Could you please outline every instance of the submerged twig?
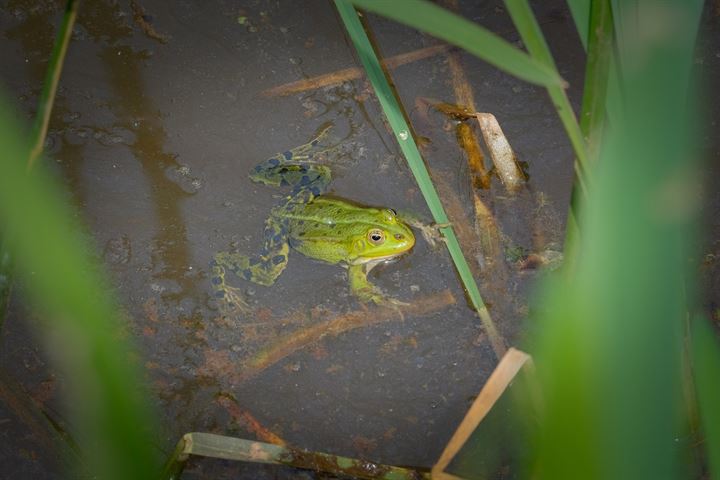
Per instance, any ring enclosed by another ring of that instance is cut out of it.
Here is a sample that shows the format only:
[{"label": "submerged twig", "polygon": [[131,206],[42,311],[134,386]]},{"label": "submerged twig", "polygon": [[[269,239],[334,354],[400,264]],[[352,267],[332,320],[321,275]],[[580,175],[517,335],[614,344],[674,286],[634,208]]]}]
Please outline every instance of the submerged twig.
[{"label": "submerged twig", "polygon": [[265,427],[248,411],[241,408],[234,397],[228,394],[219,394],[216,399],[217,403],[226,409],[235,422],[245,427],[256,435],[259,439],[272,444],[284,446],[286,443],[283,439]]},{"label": "submerged twig", "polygon": [[[327,336],[336,336],[351,330],[389,321],[400,319],[399,312],[394,309],[378,306],[372,306],[367,309],[358,310],[338,315],[330,319],[299,330],[280,338],[271,345],[252,357],[245,363],[246,369],[242,372],[240,380],[245,380],[252,377],[290,355],[303,348],[314,343]],[[456,302],[455,298],[448,289],[440,292],[414,300],[411,304],[397,307],[403,315],[421,315],[436,312]]]},{"label": "submerged twig", "polygon": [[136,0],[131,1],[131,6],[133,13],[133,18],[146,36],[163,44],[167,43],[170,37],[157,31],[147,18],[149,18],[144,9]]},{"label": "submerged twig", "polygon": [[[337,85],[347,81],[356,79],[362,77],[363,71],[361,68],[353,67],[306,79],[292,82],[277,86],[263,91],[262,95],[270,97],[275,96],[285,96],[310,90]],[[390,57],[382,61],[382,65],[386,68],[390,69],[436,55],[452,48],[450,45],[437,45]]]}]

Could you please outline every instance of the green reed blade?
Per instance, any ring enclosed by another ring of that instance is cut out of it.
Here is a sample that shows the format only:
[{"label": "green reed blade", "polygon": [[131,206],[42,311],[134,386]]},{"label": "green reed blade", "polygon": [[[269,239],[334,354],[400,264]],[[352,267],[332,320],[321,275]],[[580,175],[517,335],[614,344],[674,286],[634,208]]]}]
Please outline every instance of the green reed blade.
[{"label": "green reed blade", "polygon": [[622,71],[623,108],[602,140],[598,165],[582,211],[582,248],[573,279],[561,278],[549,288],[536,327],[538,342],[534,352],[546,400],[538,446],[539,478],[566,479],[643,478],[691,478],[683,474],[681,461],[688,445],[676,441],[681,423],[681,355],[687,298],[694,298],[694,271],[687,258],[695,258],[693,232],[699,205],[692,193],[697,188],[698,164],[690,127],[694,122],[688,99],[697,93],[690,82],[695,38],[702,2],[698,0],[669,0],[665,2],[645,2],[646,11],[636,16],[632,10],[644,2],[624,2],[624,10],[611,12],[633,26],[633,32],[653,32],[649,35],[632,34],[619,38],[617,48],[631,67]]},{"label": "green reed blade", "polygon": [[78,215],[69,204],[66,193],[39,163],[30,175],[26,170],[26,159],[31,148],[18,127],[20,117],[6,100],[7,96],[0,92],[0,180],[0,228],[6,235],[9,250],[15,261],[15,272],[22,283],[28,299],[41,321],[37,329],[62,374],[73,431],[89,467],[98,478],[117,480],[153,478],[153,459],[149,447],[152,419],[144,403],[144,391],[138,383],[140,376],[132,360],[133,354],[121,339],[121,323],[107,283],[93,260],[97,255],[77,224]]},{"label": "green reed blade", "polygon": [[[355,10],[349,0],[336,0],[336,5],[346,29],[362,63],[403,153],[425,199],[436,223],[441,224],[448,224],[448,219],[413,137],[410,127],[406,121],[401,107],[385,76],[380,63],[366,34]],[[498,356],[503,355],[505,347],[493,323],[452,228],[446,227],[440,229],[445,238],[448,249],[470,299],[480,318]],[[396,2],[383,2],[382,5],[390,5]]]},{"label": "green reed blade", "polygon": [[710,326],[705,318],[699,317],[693,320],[692,337],[692,350],[693,368],[695,384],[705,437],[704,447],[708,457],[712,480],[720,480],[720,408],[720,384],[718,380],[720,376],[720,348],[714,331]]},{"label": "green reed blade", "polygon": [[[32,168],[36,160],[42,153],[59,80],[73,27],[76,19],[79,0],[68,0],[66,6],[61,25],[51,54],[47,72],[40,98],[32,135],[33,146],[27,158],[27,167],[28,171]],[[3,239],[0,243],[0,328],[3,324],[12,288],[13,278],[12,269],[13,265],[12,258],[6,247],[6,243]]]},{"label": "green reed blade", "polygon": [[42,153],[56,93],[65,57],[77,14],[79,0],[68,0],[62,22],[51,54],[47,72],[40,98],[38,111],[36,115],[33,131],[33,145],[28,160],[28,171],[32,168],[36,161]]},{"label": "green reed blade", "polygon": [[567,2],[582,44],[585,49],[587,49],[588,41],[588,33],[590,29],[590,18],[591,0],[567,0]]},{"label": "green reed blade", "polygon": [[548,87],[553,85],[561,88],[566,84],[556,70],[534,59],[491,32],[449,11],[423,0],[398,0],[388,1],[366,0],[351,0],[354,5],[364,10],[374,12],[402,23],[427,32],[462,48],[502,70],[529,82]]}]

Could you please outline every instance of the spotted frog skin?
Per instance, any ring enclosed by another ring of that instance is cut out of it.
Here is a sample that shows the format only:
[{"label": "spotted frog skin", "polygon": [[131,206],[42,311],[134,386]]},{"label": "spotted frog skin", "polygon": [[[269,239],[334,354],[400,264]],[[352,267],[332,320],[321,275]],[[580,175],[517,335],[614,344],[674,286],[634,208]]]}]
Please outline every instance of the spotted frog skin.
[{"label": "spotted frog skin", "polygon": [[249,256],[228,252],[217,252],[212,263],[212,282],[215,296],[223,313],[248,310],[247,305],[238,289],[226,284],[226,275],[228,271],[241,278],[266,286],[272,285],[287,265],[290,247],[306,256],[332,264],[338,264],[347,267],[350,291],[362,301],[391,306],[402,303],[387,297],[366,279],[368,272],[378,264],[403,254],[413,247],[415,240],[412,230],[392,209],[363,207],[341,199],[323,196],[331,179],[331,172],[327,166],[319,164],[319,159],[334,148],[325,146],[323,142],[330,127],[320,130],[319,135],[308,143],[272,157],[255,167],[250,176],[254,182],[274,186],[290,186],[291,191],[281,204],[273,208],[264,228],[264,245],[259,255]]}]

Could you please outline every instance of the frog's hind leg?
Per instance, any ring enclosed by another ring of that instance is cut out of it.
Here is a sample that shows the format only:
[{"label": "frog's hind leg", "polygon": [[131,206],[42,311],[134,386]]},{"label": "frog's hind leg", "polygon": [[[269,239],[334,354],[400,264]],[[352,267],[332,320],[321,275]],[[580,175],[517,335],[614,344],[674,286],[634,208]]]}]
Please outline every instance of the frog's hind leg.
[{"label": "frog's hind leg", "polygon": [[[215,255],[213,265],[213,276],[212,283],[218,299],[230,296],[228,292],[233,293],[234,288],[227,285],[225,281],[225,274],[227,270],[242,278],[266,286],[271,286],[286,267],[289,250],[286,222],[279,221],[272,216],[267,222],[264,233],[265,240],[263,249],[260,255],[249,256],[230,252],[221,252]],[[234,295],[240,295],[235,290]]]},{"label": "frog's hind leg", "polygon": [[250,178],[255,182],[273,186],[298,185],[307,174],[316,170],[329,178],[329,168],[318,165],[323,153],[336,149],[338,145],[329,145],[324,141],[331,127],[327,126],[321,130],[317,137],[307,143],[284,152],[279,153],[257,165],[251,173]]}]

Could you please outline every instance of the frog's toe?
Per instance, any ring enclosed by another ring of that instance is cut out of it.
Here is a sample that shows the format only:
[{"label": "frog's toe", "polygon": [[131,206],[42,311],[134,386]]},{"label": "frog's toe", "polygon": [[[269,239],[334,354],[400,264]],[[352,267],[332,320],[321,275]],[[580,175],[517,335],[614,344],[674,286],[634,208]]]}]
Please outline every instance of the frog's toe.
[{"label": "frog's toe", "polygon": [[401,307],[409,306],[410,304],[397,299],[393,297],[382,296],[378,296],[378,298],[373,298],[373,300],[377,305],[394,308]]},{"label": "frog's toe", "polygon": [[392,297],[387,296],[380,289],[369,289],[365,291],[358,292],[358,297],[360,301],[367,303],[372,302],[379,306],[382,306],[396,309],[402,306],[408,306],[409,304]]},{"label": "frog's toe", "polygon": [[412,225],[420,230],[422,235],[425,240],[432,248],[436,247],[438,243],[445,242],[446,240],[440,229],[451,225],[448,223],[443,224],[431,224],[433,225],[422,224]]},{"label": "frog's toe", "polygon": [[217,297],[218,308],[223,316],[234,316],[244,314],[248,314],[253,310],[245,300],[239,289],[232,287],[227,287],[222,291],[218,291],[216,295]]},{"label": "frog's toe", "polygon": [[402,308],[403,307],[409,306],[409,304],[392,297],[390,297],[383,295],[380,294],[373,296],[371,300],[377,305],[381,307],[391,309],[395,311],[399,316],[404,321],[404,316]]}]

